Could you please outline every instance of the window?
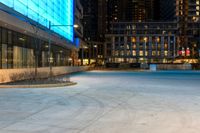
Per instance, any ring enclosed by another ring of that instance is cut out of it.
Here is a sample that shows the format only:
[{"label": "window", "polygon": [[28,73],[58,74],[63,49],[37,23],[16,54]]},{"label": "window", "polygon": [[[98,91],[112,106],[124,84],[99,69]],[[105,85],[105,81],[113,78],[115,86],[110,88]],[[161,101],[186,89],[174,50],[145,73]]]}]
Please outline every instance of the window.
[{"label": "window", "polygon": [[0,29],[0,70],[2,67],[2,40],[1,42],[2,38],[1,34],[2,36],[1,31],[1,26]]},{"label": "window", "polygon": [[[74,21],[73,15],[73,11],[74,7],[73,8],[74,0],[56,0],[56,4],[55,2],[49,2],[46,0],[0,0],[0,2],[15,10],[20,13],[33,20],[48,28],[49,26],[49,21],[54,25],[73,25]],[[73,41],[73,35],[74,30],[73,26],[63,26],[61,27],[52,27],[52,30],[62,36],[71,41]],[[40,12],[40,16],[39,14]]]},{"label": "window", "polygon": [[[38,58],[38,67],[42,67],[47,66],[49,65],[48,61],[49,57],[48,52],[48,42],[46,42],[42,40],[37,39],[33,37],[24,35],[23,34],[8,30],[9,29],[1,28],[0,26],[0,68],[4,69],[11,68],[27,68],[34,67],[35,65],[35,57],[37,52]],[[52,44],[52,50],[51,55],[53,59],[53,65],[58,66],[66,66],[68,62],[68,59],[67,59],[70,55],[70,51],[63,48],[59,46]]]}]

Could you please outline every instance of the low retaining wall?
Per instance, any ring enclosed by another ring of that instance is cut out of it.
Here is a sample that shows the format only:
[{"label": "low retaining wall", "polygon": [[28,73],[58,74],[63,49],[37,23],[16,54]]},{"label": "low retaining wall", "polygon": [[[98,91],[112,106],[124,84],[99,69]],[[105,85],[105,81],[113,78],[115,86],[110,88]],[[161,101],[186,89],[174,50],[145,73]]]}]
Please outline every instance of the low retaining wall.
[{"label": "low retaining wall", "polygon": [[[35,68],[27,68],[23,69],[0,69],[0,83],[2,83],[14,81],[20,80],[29,79],[33,78],[35,74]],[[52,67],[52,75],[55,76],[70,73],[76,72],[89,70],[89,67],[87,66],[76,66],[74,67]],[[44,67],[42,68],[38,68],[37,71],[38,71],[37,76],[39,78],[47,78],[49,75],[49,67]]]},{"label": "low retaining wall", "polygon": [[192,70],[192,65],[190,64],[157,64],[157,68],[155,69],[160,70]]}]

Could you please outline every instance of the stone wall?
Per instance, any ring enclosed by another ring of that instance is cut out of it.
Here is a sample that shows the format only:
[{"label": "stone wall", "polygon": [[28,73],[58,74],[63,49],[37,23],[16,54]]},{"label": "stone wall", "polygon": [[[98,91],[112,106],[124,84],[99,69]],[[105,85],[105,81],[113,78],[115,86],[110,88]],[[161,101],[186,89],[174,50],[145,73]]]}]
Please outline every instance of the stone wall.
[{"label": "stone wall", "polygon": [[[2,83],[14,81],[19,80],[30,79],[34,77],[35,73],[35,69],[33,68],[27,68],[25,69],[0,69],[0,83]],[[70,73],[76,72],[89,70],[89,67],[87,66],[79,66],[75,67],[53,67],[52,70],[52,75],[55,76]],[[37,77],[42,78],[47,78],[49,75],[49,71],[50,71],[49,67],[42,67],[44,68],[39,68],[37,69],[38,73],[37,72]]]}]

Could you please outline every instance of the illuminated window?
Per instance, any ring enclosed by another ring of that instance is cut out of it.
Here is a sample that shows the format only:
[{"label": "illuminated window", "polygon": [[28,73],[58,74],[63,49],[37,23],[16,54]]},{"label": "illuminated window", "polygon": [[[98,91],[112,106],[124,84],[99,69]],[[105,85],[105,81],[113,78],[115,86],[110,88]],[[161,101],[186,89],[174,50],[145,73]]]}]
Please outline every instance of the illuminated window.
[{"label": "illuminated window", "polygon": [[156,51],[152,51],[152,56],[156,56]]},{"label": "illuminated window", "polygon": [[158,54],[159,57],[161,53],[160,51],[157,52]]},{"label": "illuminated window", "polygon": [[136,56],[136,51],[134,49],[132,52],[133,56]]},{"label": "illuminated window", "polygon": [[143,51],[139,51],[139,56],[143,56]]},{"label": "illuminated window", "polygon": [[133,49],[136,49],[136,44],[133,44]]},{"label": "illuminated window", "polygon": [[164,48],[167,49],[168,48],[168,44],[164,44]]},{"label": "illuminated window", "polygon": [[168,51],[164,51],[165,56],[168,56]]}]

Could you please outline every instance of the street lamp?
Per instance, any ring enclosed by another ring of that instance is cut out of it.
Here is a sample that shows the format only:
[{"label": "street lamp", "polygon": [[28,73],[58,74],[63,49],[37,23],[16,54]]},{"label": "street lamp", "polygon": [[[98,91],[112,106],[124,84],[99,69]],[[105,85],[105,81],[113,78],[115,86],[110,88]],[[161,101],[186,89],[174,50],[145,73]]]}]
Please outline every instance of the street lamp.
[{"label": "street lamp", "polygon": [[48,53],[49,59],[49,66],[50,74],[49,72],[50,76],[51,78],[52,76],[52,66],[53,58],[51,58],[51,37],[50,36],[52,27],[72,27],[77,28],[80,26],[76,24],[72,25],[53,25],[52,26],[51,21],[49,21],[49,28],[48,26],[49,34],[48,49],[49,47],[48,51],[49,49]]},{"label": "street lamp", "polygon": [[98,48],[97,44],[93,45],[94,48],[93,49],[93,56],[95,56],[94,59],[96,60],[95,62],[96,66],[98,63],[97,62],[97,57],[98,59],[97,54],[97,46]]},{"label": "street lamp", "polygon": [[75,24],[72,26],[75,28],[79,28],[79,25]]}]

